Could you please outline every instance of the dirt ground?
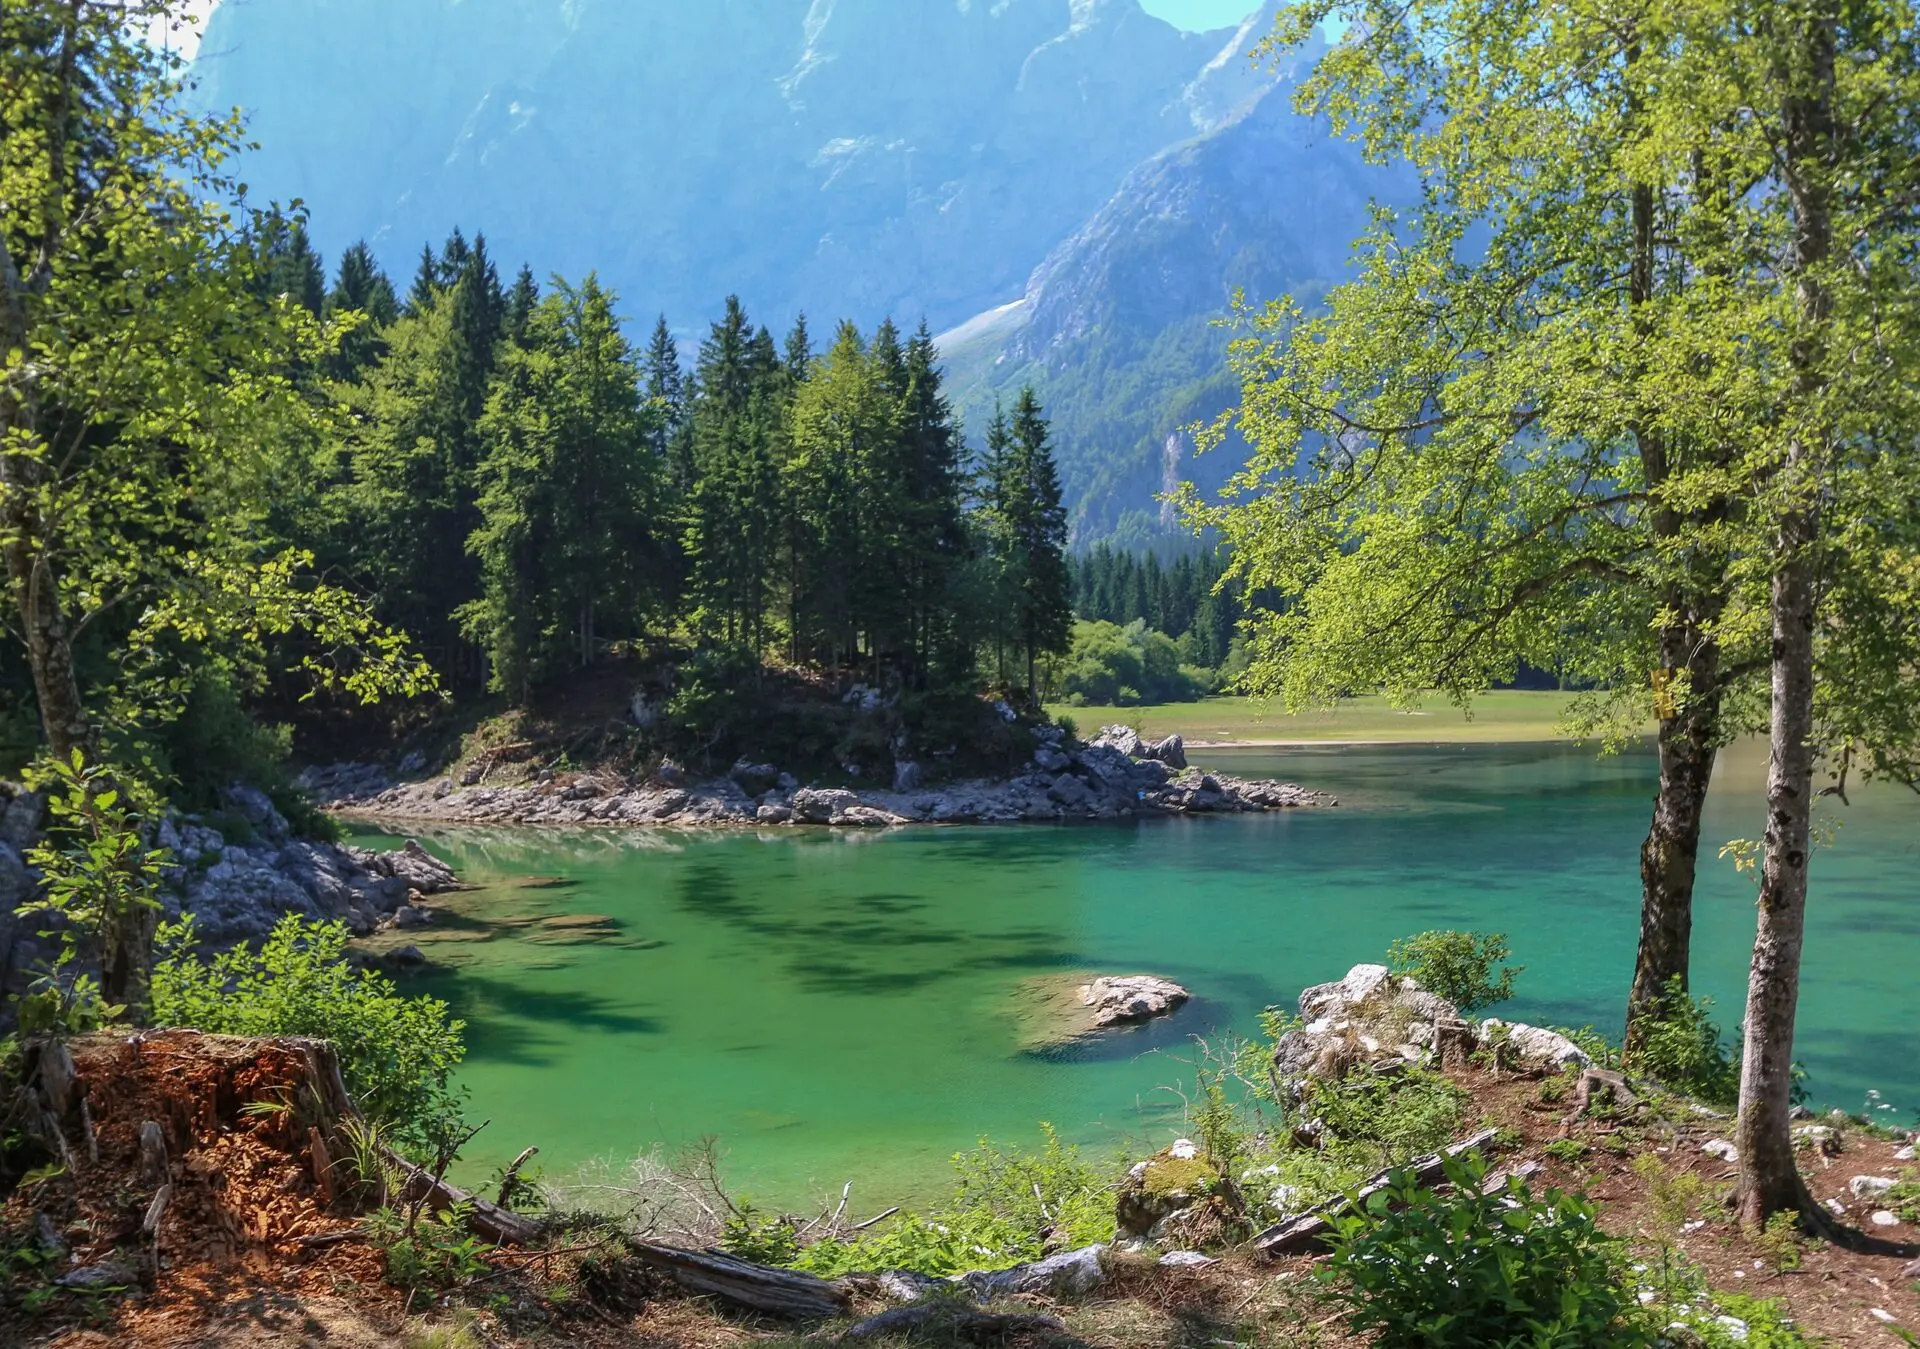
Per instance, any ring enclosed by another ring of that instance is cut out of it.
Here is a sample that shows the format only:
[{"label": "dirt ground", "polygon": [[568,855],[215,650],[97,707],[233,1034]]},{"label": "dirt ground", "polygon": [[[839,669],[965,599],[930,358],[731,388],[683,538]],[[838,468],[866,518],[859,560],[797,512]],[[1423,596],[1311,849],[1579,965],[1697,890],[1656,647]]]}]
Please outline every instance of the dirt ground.
[{"label": "dirt ground", "polygon": [[[832,1343],[848,1323],[803,1328],[736,1311],[688,1293],[600,1247],[495,1252],[448,1304],[388,1286],[385,1253],[362,1232],[358,1201],[322,1139],[318,1154],[300,1091],[311,1066],[292,1044],[174,1033],[95,1037],[73,1044],[79,1095],[65,1130],[71,1161],[15,1189],[0,1208],[0,1253],[9,1253],[0,1295],[0,1343],[57,1346],[406,1346],[417,1349],[576,1345],[602,1349]],[[1733,1169],[1701,1147],[1731,1130],[1731,1121],[1705,1115],[1564,1121],[1569,1107],[1546,1078],[1471,1070],[1456,1075],[1489,1121],[1507,1131],[1500,1163],[1540,1162],[1533,1184],[1586,1192],[1599,1203],[1604,1226],[1631,1241],[1637,1259],[1681,1252],[1715,1289],[1780,1300],[1810,1339],[1835,1345],[1895,1346],[1920,1325],[1920,1282],[1902,1272],[1920,1256],[1920,1229],[1871,1223],[1872,1204],[1852,1197],[1852,1177],[1900,1175],[1902,1141],[1856,1126],[1837,1129],[1838,1152],[1807,1151],[1804,1169],[1816,1197],[1838,1206],[1844,1242],[1799,1241],[1790,1251],[1742,1232],[1727,1218]],[[1077,1301],[1020,1298],[1010,1310],[1050,1314],[1064,1329],[1008,1341],[1059,1346],[1357,1346],[1315,1275],[1313,1256],[1267,1263],[1240,1252],[1198,1269],[1166,1269],[1145,1256],[1115,1257],[1110,1283]],[[60,1270],[118,1262],[126,1281],[103,1290],[22,1294],[32,1279],[15,1258],[51,1227],[67,1250]],[[139,1140],[142,1123],[159,1124],[167,1149],[163,1182]],[[170,1189],[153,1231],[144,1230],[160,1184]]]}]

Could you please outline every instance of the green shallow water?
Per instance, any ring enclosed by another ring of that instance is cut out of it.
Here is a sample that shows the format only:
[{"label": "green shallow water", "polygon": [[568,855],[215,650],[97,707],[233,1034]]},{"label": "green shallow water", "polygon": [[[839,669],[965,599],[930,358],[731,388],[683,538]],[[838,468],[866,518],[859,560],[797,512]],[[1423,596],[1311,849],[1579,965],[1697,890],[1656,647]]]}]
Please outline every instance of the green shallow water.
[{"label": "green shallow water", "polygon": [[[465,1082],[477,1116],[491,1118],[467,1165],[477,1175],[536,1142],[551,1175],[591,1160],[718,1135],[733,1183],[768,1201],[802,1200],[851,1180],[876,1205],[941,1184],[945,1157],[982,1136],[1030,1142],[1043,1119],[1087,1144],[1165,1139],[1178,1122],[1178,1100],[1159,1088],[1182,1077],[1188,1036],[1226,1029],[1252,1034],[1258,1010],[1382,954],[1392,938],[1433,926],[1504,930],[1526,970],[1505,1016],[1616,1030],[1637,929],[1637,852],[1652,789],[1652,758],[1640,752],[1605,761],[1572,746],[1531,745],[1212,751],[1206,764],[1335,790],[1338,810],[1097,826],[910,829],[882,834],[446,831],[426,840],[484,889],[429,949],[445,971],[410,981],[448,999],[470,1023]],[[1856,793],[1833,848],[1817,857],[1799,1041],[1816,1099],[1857,1109],[1871,1087],[1909,1114],[1920,1102],[1916,974],[1920,964],[1920,798],[1895,789]],[[1014,1009],[1023,979],[1081,969],[1166,974],[1198,995],[1176,1018],[1089,1051],[1044,1055],[1024,1050]],[[1743,747],[1715,783],[1696,919],[1696,983],[1737,1024],[1752,929],[1751,887],[1710,846],[1761,832],[1759,753]],[[481,918],[599,914],[612,927],[482,929]]]}]

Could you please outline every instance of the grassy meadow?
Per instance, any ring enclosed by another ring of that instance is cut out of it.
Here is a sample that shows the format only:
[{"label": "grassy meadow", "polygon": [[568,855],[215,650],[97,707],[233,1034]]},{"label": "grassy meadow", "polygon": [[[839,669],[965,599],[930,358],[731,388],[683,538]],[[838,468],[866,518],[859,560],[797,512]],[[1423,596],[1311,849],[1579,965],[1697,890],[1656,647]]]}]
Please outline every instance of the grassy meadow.
[{"label": "grassy meadow", "polygon": [[1104,724],[1134,725],[1143,735],[1156,738],[1175,733],[1196,745],[1280,745],[1300,743],[1508,743],[1566,739],[1560,720],[1572,696],[1561,691],[1499,691],[1483,694],[1466,712],[1439,695],[1412,709],[1398,709],[1378,695],[1343,700],[1337,707],[1290,714],[1278,703],[1242,697],[1213,697],[1198,702],[1139,707],[1048,707],[1049,713],[1070,717],[1082,735],[1090,735]]}]

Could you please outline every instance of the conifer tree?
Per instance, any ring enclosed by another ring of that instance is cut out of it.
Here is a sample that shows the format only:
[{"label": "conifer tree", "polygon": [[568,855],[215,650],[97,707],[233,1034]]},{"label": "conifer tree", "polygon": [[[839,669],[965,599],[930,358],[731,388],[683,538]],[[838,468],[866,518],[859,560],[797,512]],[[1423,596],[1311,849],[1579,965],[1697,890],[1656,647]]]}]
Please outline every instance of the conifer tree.
[{"label": "conifer tree", "polygon": [[779,363],[770,338],[752,332],[738,297],[729,296],[722,319],[714,323],[699,352],[691,407],[693,481],[687,503],[683,539],[696,627],[736,649],[758,650],[764,640],[774,561],[778,481],[772,447],[783,409],[766,384]]},{"label": "conifer tree", "polygon": [[525,346],[528,339],[528,330],[534,311],[540,300],[540,291],[530,266],[523,264],[506,296],[504,306],[503,335],[517,346]]},{"label": "conifer tree", "polygon": [[1058,475],[1049,442],[1049,429],[1033,390],[1029,386],[1021,391],[1010,422],[998,409],[989,433],[988,506],[997,564],[997,601],[1005,606],[996,642],[1024,658],[1028,699],[1035,698],[1038,657],[1066,650],[1072,622],[1066,559],[1067,522]]},{"label": "conifer tree", "polygon": [[609,631],[632,636],[659,588],[657,461],[647,446],[657,411],[641,398],[639,361],[619,330],[610,293],[590,274],[577,289],[562,283],[528,315],[526,341],[504,348],[501,371],[480,426],[485,455],[479,470],[481,524],[467,542],[481,566],[484,594],[462,610],[468,635],[488,650],[492,688],[519,697],[561,669],[591,664]]},{"label": "conifer tree", "polygon": [[391,281],[379,267],[366,243],[358,241],[343,253],[334,285],[327,297],[324,312],[329,318],[349,311],[363,316],[358,326],[344,336],[328,364],[328,374],[336,380],[353,381],[386,351],[381,331],[397,319],[400,307]]}]

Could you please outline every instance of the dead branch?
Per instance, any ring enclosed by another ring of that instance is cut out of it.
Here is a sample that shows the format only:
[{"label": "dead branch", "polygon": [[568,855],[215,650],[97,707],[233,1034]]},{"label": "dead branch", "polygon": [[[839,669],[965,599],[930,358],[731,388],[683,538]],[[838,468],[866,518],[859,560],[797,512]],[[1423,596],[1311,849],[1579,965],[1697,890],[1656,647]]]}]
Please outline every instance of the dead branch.
[{"label": "dead branch", "polygon": [[714,1251],[694,1252],[629,1238],[627,1246],[636,1258],[693,1291],[709,1293],[754,1310],[792,1317],[823,1318],[843,1314],[851,1300],[846,1289],[810,1274],[756,1264]]},{"label": "dead branch", "polygon": [[1332,1226],[1331,1219],[1383,1189],[1397,1173],[1408,1173],[1419,1185],[1430,1186],[1444,1176],[1446,1160],[1487,1147],[1497,1136],[1497,1129],[1486,1128],[1439,1152],[1415,1159],[1403,1166],[1386,1168],[1369,1177],[1353,1194],[1340,1196],[1303,1214],[1270,1227],[1255,1237],[1251,1247],[1257,1254],[1268,1257],[1290,1254],[1322,1242]]}]

